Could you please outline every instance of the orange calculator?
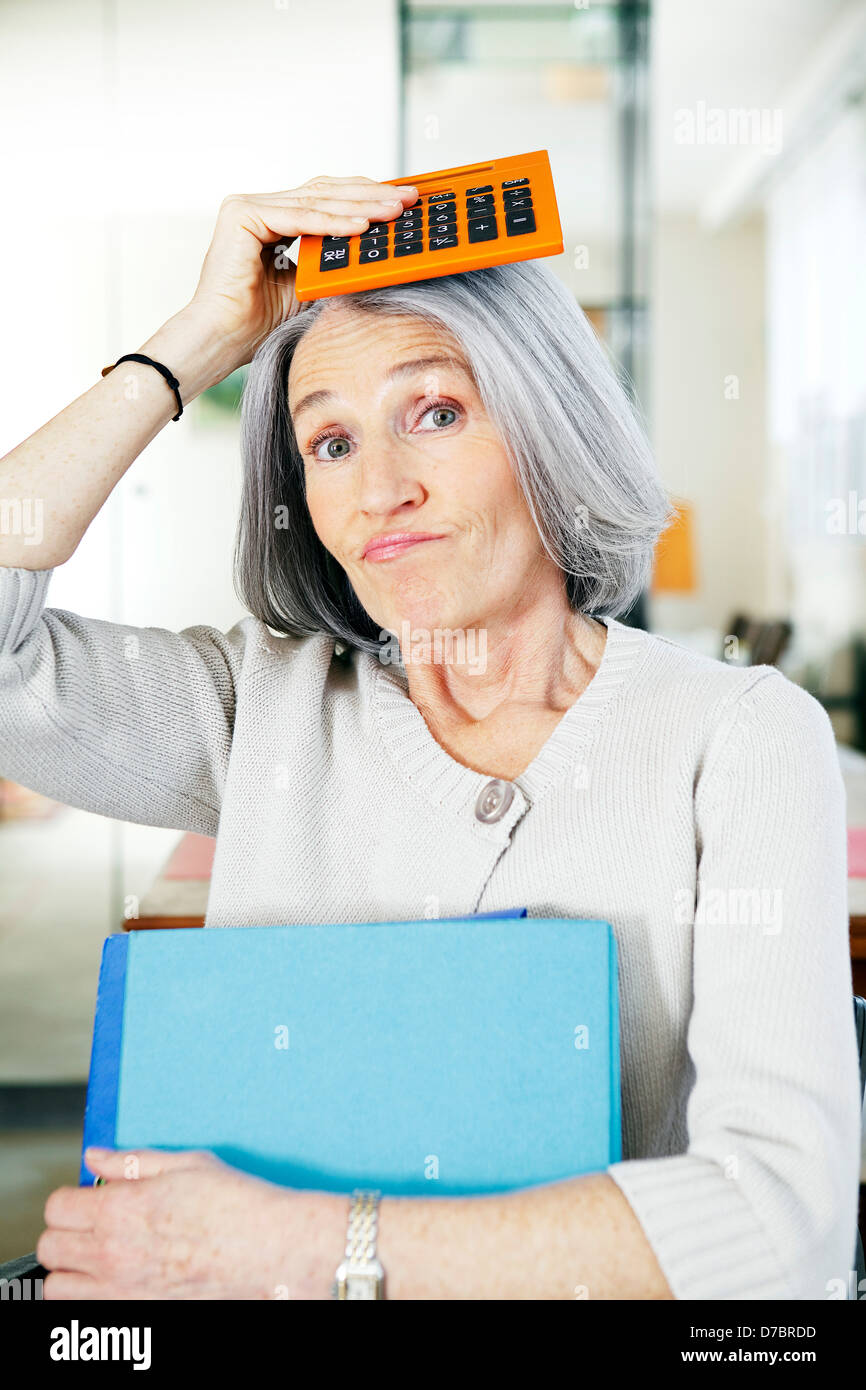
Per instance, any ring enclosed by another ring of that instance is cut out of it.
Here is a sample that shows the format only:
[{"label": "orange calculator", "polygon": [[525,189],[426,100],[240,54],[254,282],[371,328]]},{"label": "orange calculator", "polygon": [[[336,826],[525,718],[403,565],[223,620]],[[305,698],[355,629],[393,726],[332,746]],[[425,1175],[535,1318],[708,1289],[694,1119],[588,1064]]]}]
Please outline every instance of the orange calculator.
[{"label": "orange calculator", "polygon": [[395,219],[371,224],[363,233],[346,236],[301,236],[294,292],[299,302],[396,283],[402,283],[563,252],[563,240],[547,150],[541,150],[482,163],[382,181],[396,185],[409,184],[418,188],[418,201]]}]

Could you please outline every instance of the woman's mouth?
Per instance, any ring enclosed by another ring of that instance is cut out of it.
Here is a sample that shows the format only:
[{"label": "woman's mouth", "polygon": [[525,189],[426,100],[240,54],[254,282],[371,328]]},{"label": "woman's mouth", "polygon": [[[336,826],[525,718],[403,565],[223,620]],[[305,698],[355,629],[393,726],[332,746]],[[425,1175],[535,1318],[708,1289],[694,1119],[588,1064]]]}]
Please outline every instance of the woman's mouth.
[{"label": "woman's mouth", "polygon": [[405,532],[384,534],[373,538],[366,546],[363,555],[365,560],[375,563],[379,563],[402,555],[421,543],[445,538],[442,534]]}]

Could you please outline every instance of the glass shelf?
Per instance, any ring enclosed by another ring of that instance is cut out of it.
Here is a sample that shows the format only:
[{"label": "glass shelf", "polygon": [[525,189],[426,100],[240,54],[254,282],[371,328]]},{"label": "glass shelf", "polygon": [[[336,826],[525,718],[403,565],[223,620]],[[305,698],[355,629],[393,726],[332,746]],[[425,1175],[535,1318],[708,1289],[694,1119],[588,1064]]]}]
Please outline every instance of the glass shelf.
[{"label": "glass shelf", "polygon": [[405,0],[401,5],[402,102],[400,170],[409,175],[543,148],[549,152],[563,232],[564,252],[547,262],[574,294],[612,354],[647,423],[649,392],[649,183],[648,124],[649,4],[594,2],[581,9],[573,5],[444,4]]}]

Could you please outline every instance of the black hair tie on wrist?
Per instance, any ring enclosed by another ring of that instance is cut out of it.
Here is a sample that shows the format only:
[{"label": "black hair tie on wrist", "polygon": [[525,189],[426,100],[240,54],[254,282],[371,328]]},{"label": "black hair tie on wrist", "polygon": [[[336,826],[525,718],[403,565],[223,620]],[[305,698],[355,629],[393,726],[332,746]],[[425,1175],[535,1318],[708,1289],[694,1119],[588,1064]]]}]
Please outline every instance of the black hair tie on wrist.
[{"label": "black hair tie on wrist", "polygon": [[179,390],[179,382],[166,366],[141,353],[131,353],[120,357],[115,363],[102,370],[102,376],[105,376],[124,361],[133,361],[152,366],[163,376],[175,395],[178,407],[178,414],[172,417],[173,421],[178,421],[184,411]]}]

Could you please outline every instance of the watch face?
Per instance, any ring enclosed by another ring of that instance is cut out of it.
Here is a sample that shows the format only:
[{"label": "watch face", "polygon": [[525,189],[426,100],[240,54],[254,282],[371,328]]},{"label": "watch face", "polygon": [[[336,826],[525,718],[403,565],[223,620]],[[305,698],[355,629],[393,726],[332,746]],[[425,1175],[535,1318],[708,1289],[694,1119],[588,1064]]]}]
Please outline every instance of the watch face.
[{"label": "watch face", "polygon": [[377,1280],[372,1276],[350,1276],[347,1282],[347,1299],[351,1300],[356,1299],[364,1300],[369,1299],[375,1300],[377,1296]]}]

